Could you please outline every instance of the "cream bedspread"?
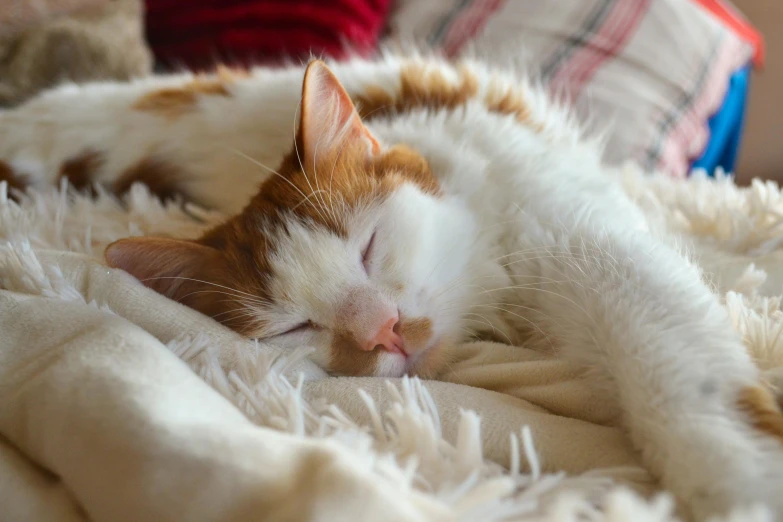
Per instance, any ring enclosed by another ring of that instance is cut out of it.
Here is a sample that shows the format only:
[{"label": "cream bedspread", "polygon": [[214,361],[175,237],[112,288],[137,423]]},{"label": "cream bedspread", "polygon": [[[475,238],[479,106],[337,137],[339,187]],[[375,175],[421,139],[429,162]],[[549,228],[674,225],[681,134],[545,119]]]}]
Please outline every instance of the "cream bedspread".
[{"label": "cream bedspread", "polygon": [[[664,498],[643,499],[657,488],[614,421],[616,412],[596,397],[578,369],[556,358],[521,348],[479,342],[459,347],[460,356],[440,382],[327,377],[299,354],[285,354],[245,341],[213,321],[147,290],[125,273],[105,268],[99,261],[105,244],[128,234],[168,234],[190,238],[220,215],[159,205],[137,186],[123,207],[104,195],[95,202],[54,190],[34,194],[18,205],[0,194],[0,432],[0,521],[135,521],[360,520],[364,521],[517,520],[671,520],[672,504]],[[653,215],[725,252],[715,263],[723,288],[734,286],[726,298],[735,324],[764,369],[783,367],[783,321],[778,299],[757,293],[780,294],[778,217],[783,205],[777,186],[759,184],[741,191],[727,181],[644,179],[632,168],[622,174],[629,191]],[[770,278],[747,266],[752,256],[757,265],[773,270]]]}]

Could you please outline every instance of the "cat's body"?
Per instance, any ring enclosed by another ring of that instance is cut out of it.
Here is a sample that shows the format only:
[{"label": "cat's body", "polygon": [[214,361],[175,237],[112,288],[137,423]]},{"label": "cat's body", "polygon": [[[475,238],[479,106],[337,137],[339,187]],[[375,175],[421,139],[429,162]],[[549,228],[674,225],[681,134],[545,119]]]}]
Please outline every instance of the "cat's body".
[{"label": "cat's body", "polygon": [[[63,174],[76,184],[97,181],[121,191],[136,179],[231,213],[246,210],[197,242],[144,239],[121,241],[107,250],[109,264],[126,269],[153,288],[221,320],[241,332],[287,346],[313,345],[316,361],[336,373],[396,376],[409,371],[431,376],[448,356],[448,344],[477,336],[533,345],[584,361],[619,404],[632,439],[667,487],[704,513],[721,511],[735,504],[762,501],[783,512],[783,430],[780,415],[718,299],[703,282],[698,268],[649,229],[642,214],[601,166],[599,146],[583,140],[576,126],[534,89],[508,76],[490,73],[474,63],[457,68],[441,62],[389,58],[379,62],[355,62],[332,67],[340,84],[322,64],[311,65],[301,94],[302,70],[256,71],[249,75],[156,78],[134,83],[61,88],[0,117],[0,159],[7,164],[6,177],[50,184]],[[360,104],[361,121],[339,84]]]}]

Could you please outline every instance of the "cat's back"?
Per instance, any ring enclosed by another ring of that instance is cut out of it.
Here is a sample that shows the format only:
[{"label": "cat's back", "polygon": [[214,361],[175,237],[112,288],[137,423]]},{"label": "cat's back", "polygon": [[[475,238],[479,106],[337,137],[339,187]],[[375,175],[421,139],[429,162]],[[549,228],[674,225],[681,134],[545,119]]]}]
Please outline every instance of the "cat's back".
[{"label": "cat's back", "polygon": [[[612,179],[602,161],[602,145],[600,139],[587,136],[568,108],[552,99],[546,91],[526,78],[476,62],[452,64],[437,60],[410,60],[401,62],[398,75],[386,85],[367,88],[356,98],[371,130],[386,143],[406,143],[426,157],[446,192],[464,198],[485,227],[515,222],[522,213],[538,215],[541,219],[558,220],[571,209],[582,209],[592,200],[601,204],[614,198],[620,208],[627,202],[621,189]],[[512,235],[520,235],[509,224]]]},{"label": "cat's back", "polygon": [[177,190],[186,193],[199,190],[205,179],[222,172],[240,171],[236,178],[240,183],[226,184],[227,195],[200,201],[210,206],[230,207],[243,191],[254,190],[263,177],[244,154],[262,162],[276,158],[258,157],[260,151],[282,149],[290,145],[301,73],[293,69],[274,71],[236,71],[221,68],[215,74],[197,75],[187,73],[146,78],[128,82],[99,82],[82,85],[68,84],[49,91],[14,109],[0,112],[0,159],[4,171],[13,173],[18,184],[53,184],[67,178],[78,190],[99,182],[120,193],[135,181],[147,182],[154,178],[166,178],[166,192],[176,183]]},{"label": "cat's back", "polygon": [[[181,191],[203,204],[231,212],[239,211],[292,145],[304,66],[274,69],[258,68],[247,71],[219,68],[211,75],[182,74],[147,78],[124,83],[98,83],[62,86],[46,93],[13,110],[0,112],[0,159],[5,171],[28,183],[56,183],[65,177],[79,189],[98,182],[122,193],[136,180],[162,187],[163,192]],[[580,134],[566,112],[550,102],[545,93],[512,74],[490,69],[475,61],[455,65],[436,58],[386,56],[373,60],[358,59],[332,64],[333,71],[353,98],[362,117],[386,139],[408,143],[422,150],[435,164],[451,151],[453,157],[487,156],[515,158],[526,145],[536,144],[541,152],[553,144],[569,148],[580,144]]]}]

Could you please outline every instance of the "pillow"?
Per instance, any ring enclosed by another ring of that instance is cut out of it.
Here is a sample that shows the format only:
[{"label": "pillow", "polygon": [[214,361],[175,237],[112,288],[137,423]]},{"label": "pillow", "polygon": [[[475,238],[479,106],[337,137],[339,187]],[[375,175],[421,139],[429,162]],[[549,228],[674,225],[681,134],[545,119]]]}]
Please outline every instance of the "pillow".
[{"label": "pillow", "polygon": [[292,59],[306,59],[312,54],[341,58],[348,52],[363,54],[374,51],[381,31],[386,22],[391,0],[233,0],[146,0],[147,12],[147,37],[158,61],[165,65],[195,69],[213,68],[216,63],[243,65],[280,62]]},{"label": "pillow", "polygon": [[606,160],[612,165],[633,159],[646,169],[658,169],[678,177],[687,176],[693,160],[700,156],[709,138],[708,119],[719,109],[733,73],[747,64],[753,55],[753,48],[700,6],[686,0],[568,0],[546,1],[458,0],[398,0],[390,17],[390,33],[385,43],[392,45],[413,43],[435,48],[450,57],[471,55],[502,65],[510,65],[528,72],[546,84],[553,94],[573,103],[579,117],[590,129],[607,132]]}]

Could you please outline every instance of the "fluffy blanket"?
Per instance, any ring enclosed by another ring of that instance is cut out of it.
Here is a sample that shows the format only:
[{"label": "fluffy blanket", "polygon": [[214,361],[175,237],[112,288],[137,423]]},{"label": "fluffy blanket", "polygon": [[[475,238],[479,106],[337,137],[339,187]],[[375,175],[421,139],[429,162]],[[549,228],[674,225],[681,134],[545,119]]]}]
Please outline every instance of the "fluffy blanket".
[{"label": "fluffy blanket", "polygon": [[[298,353],[282,353],[242,339],[213,321],[149,291],[125,273],[108,269],[101,262],[102,249],[112,240],[129,235],[150,234],[192,237],[222,216],[191,207],[163,206],[137,185],[121,203],[102,193],[95,200],[61,189],[30,193],[17,203],[8,198],[4,183],[0,188],[0,519],[33,521],[207,521],[288,520],[437,521],[444,520],[633,521],[674,521],[676,508],[643,467],[607,405],[597,401],[581,370],[552,356],[520,348],[480,342],[459,347],[459,360],[439,382],[413,379],[328,378]],[[749,348],[772,379],[783,365],[783,317],[780,301],[783,199],[777,185],[759,182],[740,190],[728,177],[711,180],[696,175],[687,181],[645,176],[630,167],[619,172],[625,186],[650,216],[689,237],[695,256],[701,255]],[[773,520],[761,509],[752,513],[735,513],[729,520]]]}]

